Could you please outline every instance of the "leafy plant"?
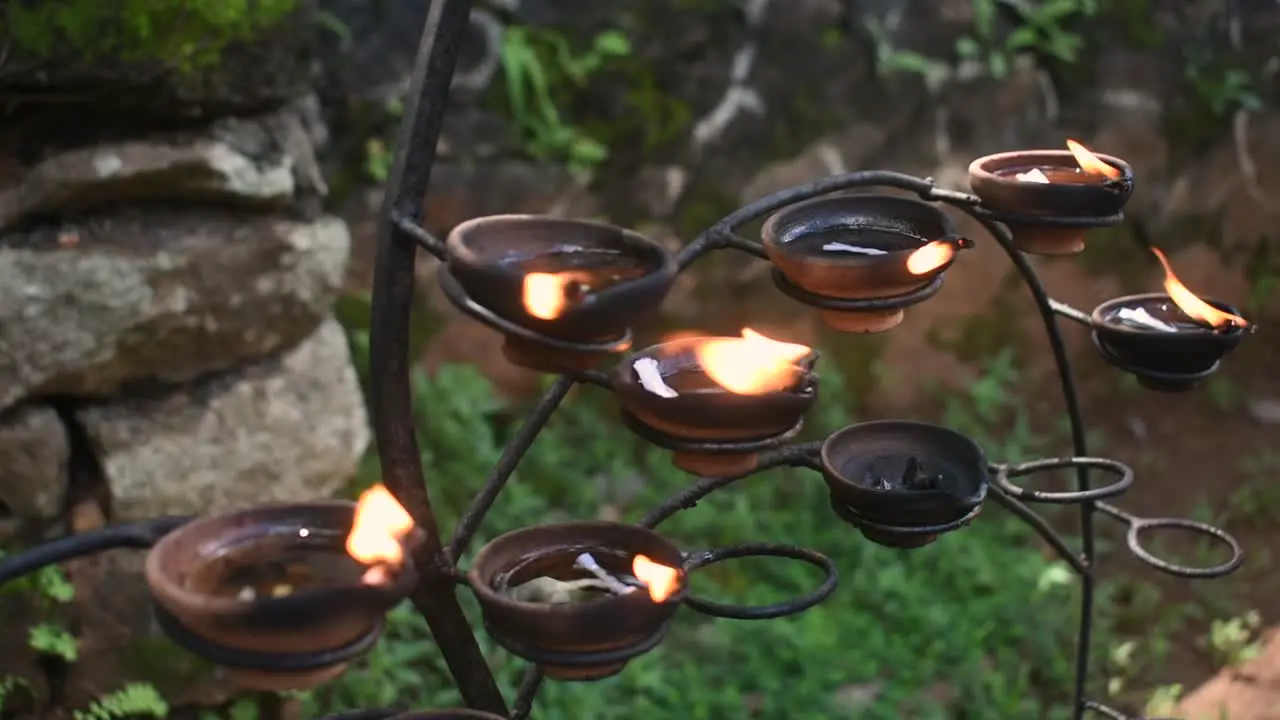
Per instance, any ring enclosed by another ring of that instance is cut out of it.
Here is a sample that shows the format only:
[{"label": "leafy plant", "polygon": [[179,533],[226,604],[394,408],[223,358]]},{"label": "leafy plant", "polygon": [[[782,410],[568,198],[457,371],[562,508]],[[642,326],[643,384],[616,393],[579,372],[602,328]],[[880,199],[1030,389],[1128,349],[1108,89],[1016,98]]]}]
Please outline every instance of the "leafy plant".
[{"label": "leafy plant", "polygon": [[97,700],[86,710],[73,712],[73,717],[77,720],[133,720],[145,717],[150,717],[162,720],[169,715],[169,705],[154,687],[145,683],[133,683]]},{"label": "leafy plant", "polygon": [[612,60],[630,55],[631,47],[626,36],[617,31],[606,31],[597,35],[586,50],[576,51],[563,34],[553,29],[509,25],[505,31],[500,53],[500,62],[505,81],[506,98],[512,118],[519,129],[527,151],[535,157],[565,162],[578,176],[585,176],[608,158],[608,147],[567,120],[557,103],[556,96],[564,85],[580,89]]}]

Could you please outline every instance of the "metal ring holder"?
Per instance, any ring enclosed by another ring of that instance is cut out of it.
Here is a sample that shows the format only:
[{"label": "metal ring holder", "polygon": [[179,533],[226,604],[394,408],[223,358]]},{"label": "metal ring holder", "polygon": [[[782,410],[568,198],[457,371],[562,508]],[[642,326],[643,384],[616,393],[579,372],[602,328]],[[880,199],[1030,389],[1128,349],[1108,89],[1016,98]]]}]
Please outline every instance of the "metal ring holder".
[{"label": "metal ring holder", "polygon": [[246,670],[277,672],[302,672],[326,668],[349,661],[366,653],[376,644],[381,635],[383,623],[379,621],[369,632],[345,646],[322,652],[294,653],[273,653],[251,652],[227,647],[210,641],[188,630],[178,620],[157,605],[153,610],[158,625],[175,644],[208,661],[224,667]]},{"label": "metal ring holder", "polygon": [[982,504],[978,505],[961,517],[947,523],[930,525],[904,526],[887,525],[870,521],[850,508],[839,503],[832,497],[832,509],[841,519],[871,531],[901,536],[921,536],[938,535],[951,532],[967,525],[982,512]]},{"label": "metal ring holder", "polygon": [[658,447],[675,452],[699,453],[712,455],[719,454],[755,453],[780,447],[798,435],[804,427],[803,417],[784,433],[756,440],[742,441],[694,441],[684,439],[663,433],[647,425],[633,415],[623,410],[620,414],[625,425],[640,438]]},{"label": "metal ring holder", "polygon": [[805,305],[820,309],[847,312],[871,312],[897,310],[921,303],[937,294],[942,289],[945,273],[940,274],[931,281],[920,288],[899,295],[880,298],[847,299],[822,296],[811,293],[799,287],[787,279],[777,267],[771,269],[771,277],[776,287],[785,295]]},{"label": "metal ring holder", "polygon": [[[1088,457],[1042,459],[1010,466],[1006,465],[992,466],[995,471],[994,483],[1009,496],[1022,501],[1049,504],[1074,504],[1097,501],[1121,495],[1131,487],[1134,481],[1134,472],[1129,466],[1111,459]],[[1060,492],[1048,492],[1030,489],[1013,484],[1011,479],[1032,475],[1040,472],[1068,468],[1086,468],[1103,471],[1119,477],[1111,484],[1084,491]]]},{"label": "metal ring holder", "polygon": [[622,648],[598,652],[563,652],[547,651],[513,641],[499,633],[490,633],[489,636],[498,644],[516,656],[541,665],[571,668],[591,668],[621,663],[644,654],[661,644],[669,629],[669,622],[641,642]]},{"label": "metal ring holder", "polygon": [[702,599],[690,593],[684,600],[684,604],[699,613],[714,617],[747,620],[761,620],[782,617],[799,613],[820,603],[832,594],[838,586],[838,570],[833,561],[820,553],[799,547],[776,544],[752,543],[705,551],[690,553],[684,565],[685,572],[689,575],[704,567],[727,560],[751,557],[773,557],[793,559],[815,566],[825,573],[824,581],[815,590],[787,601],[763,606],[748,606],[724,603]]},{"label": "metal ring holder", "polygon": [[[1127,525],[1126,545],[1133,555],[1155,569],[1170,575],[1187,578],[1204,579],[1221,577],[1230,574],[1240,567],[1244,558],[1243,550],[1237,540],[1225,531],[1206,524],[1186,519],[1170,518],[1140,518],[1108,504],[1098,502],[1097,509],[1104,514]],[[1162,530],[1182,530],[1203,536],[1216,541],[1231,551],[1230,559],[1217,565],[1204,567],[1185,566],[1165,560],[1146,549],[1143,545],[1142,538],[1144,533],[1151,533]]]}]

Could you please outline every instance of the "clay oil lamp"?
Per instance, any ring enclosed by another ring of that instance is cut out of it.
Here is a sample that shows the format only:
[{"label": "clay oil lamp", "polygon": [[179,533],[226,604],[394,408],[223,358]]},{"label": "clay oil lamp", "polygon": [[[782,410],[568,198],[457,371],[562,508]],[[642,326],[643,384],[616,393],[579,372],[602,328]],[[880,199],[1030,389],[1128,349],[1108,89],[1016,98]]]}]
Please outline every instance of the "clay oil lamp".
[{"label": "clay oil lamp", "polygon": [[1113,299],[1095,308],[1091,316],[1094,344],[1104,359],[1120,369],[1135,375],[1141,384],[1150,389],[1174,392],[1186,390],[1217,370],[1221,359],[1235,348],[1246,335],[1256,329],[1237,309],[1221,301],[1200,299],[1177,278],[1166,256],[1157,248],[1151,247],[1165,273],[1164,286],[1166,293],[1141,294]]},{"label": "clay oil lamp", "polygon": [[1074,254],[1084,249],[1087,229],[1118,224],[1122,219],[1122,209],[1133,192],[1134,178],[1131,166],[1117,157],[1096,154],[1073,140],[1067,140],[1068,150],[1036,150],[1000,153],[979,158],[969,165],[969,181],[973,191],[995,218],[1009,226],[1016,247],[1025,252],[1047,255]]},{"label": "clay oil lamp", "polygon": [[891,547],[916,548],[933,542],[938,535],[964,526],[980,512],[988,487],[988,464],[981,449],[967,437],[940,426],[908,421],[878,421],[849,426],[831,435],[822,445],[821,460],[833,510],[874,542]]},{"label": "clay oil lamp", "polygon": [[812,407],[817,398],[816,354],[807,346],[776,341],[747,328],[740,337],[685,337],[664,342],[629,356],[615,370],[614,389],[629,425],[648,441],[674,451],[673,464],[693,474],[716,477],[748,472],[756,466],[758,449],[768,442],[798,432],[805,413]]},{"label": "clay oil lamp", "polygon": [[675,260],[661,245],[637,233],[600,222],[527,215],[501,215],[474,219],[456,226],[446,240],[447,262],[441,269],[442,289],[459,308],[504,333],[504,354],[516,365],[552,372],[571,371],[593,365],[604,353],[625,351],[630,345],[630,324],[659,305],[675,280]]},{"label": "clay oil lamp", "polygon": [[617,674],[630,659],[655,648],[665,634],[667,624],[686,595],[687,583],[681,550],[660,535],[639,526],[607,522],[571,522],[526,528],[505,534],[487,544],[477,555],[467,575],[479,601],[486,629],[498,643],[516,655],[539,665],[547,676],[563,680],[593,681]]},{"label": "clay oil lamp", "polygon": [[932,204],[906,198],[884,195],[846,195],[821,198],[793,205],[772,215],[762,227],[762,243],[774,267],[774,281],[785,294],[819,309],[824,323],[837,331],[857,333],[883,332],[902,322],[905,307],[927,299],[941,287],[941,279],[959,249],[971,247],[970,241],[956,235],[949,218]]},{"label": "clay oil lamp", "polygon": [[419,537],[411,518],[384,487],[367,490],[358,503],[335,501],[267,506],[198,519],[164,536],[146,556],[145,574],[162,628],[180,645],[228,669],[241,686],[258,690],[304,689],[341,675],[347,661],[369,649],[379,636],[384,614],[408,594],[417,577],[408,553]]}]

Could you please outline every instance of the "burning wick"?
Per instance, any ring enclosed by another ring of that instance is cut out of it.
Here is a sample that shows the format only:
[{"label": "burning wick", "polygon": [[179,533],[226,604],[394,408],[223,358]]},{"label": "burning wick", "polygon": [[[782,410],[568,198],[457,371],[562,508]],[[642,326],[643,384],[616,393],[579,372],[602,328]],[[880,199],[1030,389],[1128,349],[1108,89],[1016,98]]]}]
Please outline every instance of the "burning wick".
[{"label": "burning wick", "polygon": [[590,553],[581,553],[575,560],[574,565],[589,572],[606,585],[611,593],[618,595],[622,595],[632,592],[635,588],[627,585],[613,576],[600,565]]},{"label": "burning wick", "polygon": [[404,557],[403,538],[411,532],[414,526],[413,519],[384,486],[376,485],[363,492],[357,504],[353,526],[346,540],[346,550],[352,558],[363,564],[372,566],[365,573],[362,579],[366,584],[382,584],[390,581],[392,570],[403,563]]},{"label": "burning wick", "polygon": [[679,571],[674,568],[663,565],[652,560],[644,555],[636,555],[633,560],[632,571],[637,580],[647,587],[652,601],[660,604],[673,594],[679,587]]},{"label": "burning wick", "polygon": [[1194,294],[1176,277],[1168,260],[1162,251],[1152,245],[1151,249],[1163,267],[1165,274],[1164,287],[1166,292],[1181,311],[1194,320],[1208,324],[1215,330],[1243,329],[1249,326],[1249,322],[1235,315],[1218,310]]},{"label": "burning wick", "polygon": [[966,238],[957,238],[946,240],[935,240],[917,249],[908,257],[906,265],[908,271],[914,275],[922,275],[945,265],[952,260],[959,249],[966,249],[972,247],[972,242]]},{"label": "burning wick", "polygon": [[812,352],[811,348],[803,345],[776,341],[745,327],[740,338],[714,338],[701,344],[694,350],[698,363],[709,378],[728,391],[739,395],[752,395],[784,390],[793,384],[795,363]]},{"label": "burning wick", "polygon": [[571,306],[581,301],[590,289],[582,278],[572,273],[548,273],[534,272],[526,275],[523,280],[523,303],[526,310],[530,315],[543,320],[554,320],[559,317]]},{"label": "burning wick", "polygon": [[1071,139],[1067,139],[1066,144],[1082,171],[1089,174],[1100,175],[1112,180],[1120,180],[1123,176],[1122,171],[1104,162],[1081,144]]}]

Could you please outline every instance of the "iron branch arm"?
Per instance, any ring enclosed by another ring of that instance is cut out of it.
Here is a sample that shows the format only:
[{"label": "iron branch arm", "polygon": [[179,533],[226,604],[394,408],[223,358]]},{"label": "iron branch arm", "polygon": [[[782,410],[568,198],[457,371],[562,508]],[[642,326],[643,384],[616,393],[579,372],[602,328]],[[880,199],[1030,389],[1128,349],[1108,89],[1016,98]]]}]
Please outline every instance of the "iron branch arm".
[{"label": "iron branch arm", "polygon": [[149,549],[165,535],[190,521],[190,516],[169,516],[138,522],[108,526],[97,530],[66,536],[5,557],[0,557],[0,586],[46,567],[87,555],[114,549]]},{"label": "iron branch arm", "polygon": [[820,442],[797,444],[781,448],[761,455],[756,467],[749,472],[714,478],[704,478],[667,500],[650,512],[637,525],[652,529],[682,510],[693,508],[703,499],[716,491],[729,486],[741,480],[769,469],[786,466],[814,468],[816,464],[815,456],[821,445]]},{"label": "iron branch arm", "polygon": [[461,517],[447,546],[446,556],[451,563],[456,563],[463,553],[483,519],[494,503],[520,462],[542,430],[576,383],[571,376],[559,376],[530,413],[514,437],[505,447],[502,454],[482,489]]},{"label": "iron branch arm", "polygon": [[999,488],[993,485],[989,487],[989,494],[995,501],[1028,526],[1052,547],[1060,558],[1069,564],[1079,577],[1090,575],[1091,571],[1088,561],[1070,548],[1062,537],[1037,513],[1023,503],[1007,494]]}]

